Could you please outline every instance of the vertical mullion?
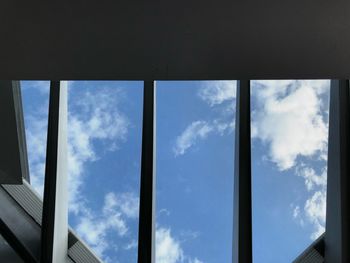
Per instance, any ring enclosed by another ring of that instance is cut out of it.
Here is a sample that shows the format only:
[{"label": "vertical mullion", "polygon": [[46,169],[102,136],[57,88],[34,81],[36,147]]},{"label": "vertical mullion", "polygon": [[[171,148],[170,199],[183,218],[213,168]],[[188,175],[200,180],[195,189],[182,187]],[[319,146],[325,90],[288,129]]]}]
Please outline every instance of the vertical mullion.
[{"label": "vertical mullion", "polygon": [[138,254],[138,263],[153,263],[155,255],[154,247],[155,235],[155,217],[154,215],[155,207],[155,140],[155,81],[144,81],[143,112],[142,144],[141,163],[140,211],[139,220],[139,231]]},{"label": "vertical mullion", "polygon": [[45,178],[43,207],[42,222],[41,247],[41,263],[59,263],[64,262],[67,257],[68,235],[68,208],[67,169],[67,82],[51,81],[50,86],[49,113],[48,120],[47,143],[46,157]]},{"label": "vertical mullion", "polygon": [[239,80],[237,83],[236,110],[235,143],[234,193],[234,210],[233,243],[233,263],[247,263],[252,262],[252,227],[251,194],[251,154],[250,109],[250,80]]},{"label": "vertical mullion", "polygon": [[326,221],[325,244],[325,262],[337,262],[341,263],[350,262],[350,252],[349,248],[350,242],[350,179],[349,177],[350,167],[350,103],[349,80],[331,80],[330,102],[328,152],[327,185],[327,202]]},{"label": "vertical mullion", "polygon": [[22,184],[22,176],[28,179],[28,166],[26,161],[26,149],[23,123],[21,123],[23,115],[20,114],[22,110],[21,106],[21,97],[17,95],[20,93],[19,85],[19,81],[4,80],[0,80],[0,123],[2,123],[0,142],[1,147],[0,152],[0,165],[1,169],[0,174],[0,184]]}]

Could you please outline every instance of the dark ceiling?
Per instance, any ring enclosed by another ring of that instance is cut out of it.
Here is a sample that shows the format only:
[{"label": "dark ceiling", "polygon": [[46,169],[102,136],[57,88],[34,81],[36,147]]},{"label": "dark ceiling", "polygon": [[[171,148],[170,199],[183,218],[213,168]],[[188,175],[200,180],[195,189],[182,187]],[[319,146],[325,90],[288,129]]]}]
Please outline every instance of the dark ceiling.
[{"label": "dark ceiling", "polygon": [[350,74],[350,1],[332,0],[205,0],[159,0],[155,1],[135,0],[89,0],[33,1],[2,0],[0,4],[0,77],[8,79],[123,79],[127,80],[140,79],[263,79],[286,78],[348,78]]}]

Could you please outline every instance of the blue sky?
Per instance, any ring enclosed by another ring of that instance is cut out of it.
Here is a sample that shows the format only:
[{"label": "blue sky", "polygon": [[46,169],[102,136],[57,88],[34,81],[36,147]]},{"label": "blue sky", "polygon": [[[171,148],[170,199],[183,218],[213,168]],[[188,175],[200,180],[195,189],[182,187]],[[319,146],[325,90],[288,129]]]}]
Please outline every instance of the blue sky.
[{"label": "blue sky", "polygon": [[[156,199],[156,263],[188,263],[231,262],[233,197],[234,127],[236,81],[157,81],[157,176]],[[290,262],[308,245],[324,231],[325,213],[326,162],[327,154],[329,81],[312,81],[278,80],[278,81],[252,81],[252,155],[253,189],[253,240],[254,262]],[[106,262],[136,262],[137,254],[139,189],[143,83],[126,81],[69,81],[69,117],[68,121],[69,147],[69,224],[81,237]],[[48,97],[48,82],[24,81],[22,87],[26,131],[32,184],[38,192],[42,192],[45,157]]]}]

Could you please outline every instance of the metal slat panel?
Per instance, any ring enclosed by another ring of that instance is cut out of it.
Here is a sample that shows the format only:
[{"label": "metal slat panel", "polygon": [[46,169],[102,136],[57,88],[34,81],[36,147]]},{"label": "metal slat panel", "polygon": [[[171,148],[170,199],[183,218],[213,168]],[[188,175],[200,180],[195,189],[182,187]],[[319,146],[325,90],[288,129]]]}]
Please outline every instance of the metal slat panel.
[{"label": "metal slat panel", "polygon": [[98,259],[98,257],[93,254],[89,248],[80,241],[78,241],[68,250],[68,254],[71,259],[76,263],[102,263],[102,261]]},{"label": "metal slat panel", "polygon": [[304,263],[310,262],[308,263],[316,262],[316,263],[320,262],[324,262],[324,256],[323,258],[324,252],[324,238],[325,234],[323,234],[317,239],[299,255],[293,262],[294,263]]},{"label": "metal slat panel", "polygon": [[42,217],[42,201],[38,194],[31,187],[25,180],[22,185],[3,185],[3,187],[16,201],[39,225],[41,225]]},{"label": "metal slat panel", "polygon": [[297,260],[296,260],[292,263],[323,263],[324,261],[324,259],[316,249],[312,248],[307,253]]}]

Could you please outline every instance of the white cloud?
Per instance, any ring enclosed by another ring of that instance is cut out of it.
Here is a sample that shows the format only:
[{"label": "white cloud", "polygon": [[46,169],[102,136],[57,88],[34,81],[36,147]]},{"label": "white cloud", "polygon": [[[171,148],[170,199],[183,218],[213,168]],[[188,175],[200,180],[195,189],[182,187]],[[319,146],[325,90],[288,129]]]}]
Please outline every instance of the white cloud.
[{"label": "white cloud", "polygon": [[125,141],[129,125],[129,121],[125,115],[118,110],[118,90],[103,90],[100,92],[92,94],[88,92],[73,106],[78,107],[77,110],[69,112],[68,123],[68,161],[69,183],[70,205],[70,210],[76,213],[84,206],[80,190],[83,180],[85,163],[97,160],[99,157],[94,146],[94,142],[101,141],[112,151],[117,149],[119,143]]},{"label": "white cloud", "polygon": [[233,100],[236,96],[236,81],[204,81],[202,87],[199,91],[199,95],[201,99],[208,103],[210,106],[214,106],[222,103],[229,100]]},{"label": "white cloud", "polygon": [[297,220],[302,226],[305,226],[305,222],[308,222],[312,227],[310,237],[313,241],[320,236],[325,230],[326,214],[326,169],[322,169],[321,175],[317,175],[313,169],[308,167],[303,167],[304,170],[301,175],[299,175],[300,171],[297,171],[297,175],[302,176],[304,177],[305,183],[307,189],[310,194],[306,199],[304,205],[304,209],[302,210],[299,205],[292,205],[293,213],[293,218]]},{"label": "white cloud", "polygon": [[[156,263],[178,263],[182,262],[191,263],[204,263],[197,258],[193,258],[185,254],[182,247],[182,243],[186,241],[186,240],[181,241],[173,236],[170,228],[157,227],[156,232],[156,250],[155,248],[156,256]],[[189,231],[185,231],[189,233],[193,233],[195,232]],[[197,238],[198,234],[197,235],[192,238]]]},{"label": "white cloud", "polygon": [[[293,168],[295,169],[295,174],[303,178],[305,183],[306,188],[311,195],[306,199],[303,211],[299,205],[293,207],[293,217],[304,225],[305,219],[314,227],[310,238],[315,239],[324,231],[325,219],[326,200],[325,195],[326,191],[327,173],[324,167],[318,174],[308,161],[313,160],[317,162],[317,166],[326,167],[328,135],[328,117],[327,107],[324,97],[329,88],[329,81],[323,80],[304,80],[300,81],[292,80],[284,80],[282,81],[254,81],[252,85],[253,95],[256,100],[257,109],[253,112],[252,137],[260,140],[268,147],[270,160],[275,163],[281,171]],[[297,158],[304,157],[306,163]]]},{"label": "white cloud", "polygon": [[184,258],[184,254],[179,241],[178,241],[172,237],[170,229],[162,228],[158,228],[156,231],[156,262],[159,263],[172,263],[183,262]]},{"label": "white cloud", "polygon": [[[317,154],[324,153],[327,149],[327,141],[328,131],[327,124],[322,113],[323,105],[323,101],[318,95],[326,90],[324,87],[330,82],[326,81],[314,81],[280,81],[272,82],[261,81],[252,83],[255,96],[258,102],[258,108],[254,111],[253,116],[252,128],[254,138],[259,139],[269,146],[269,155],[272,161],[275,162],[280,170],[285,170],[291,168],[296,165],[296,160],[298,156],[311,157]],[[282,83],[280,87],[277,83]]]},{"label": "white cloud", "polygon": [[195,144],[197,140],[201,139],[205,139],[208,135],[209,133],[213,131],[213,127],[206,122],[204,121],[194,121],[187,127],[181,135],[177,137],[175,146],[174,146],[173,150],[176,156],[179,155],[183,155],[186,151],[189,148]]},{"label": "white cloud", "polygon": [[[123,237],[127,235],[129,230],[127,224],[127,218],[138,219],[138,214],[139,202],[137,197],[131,193],[123,193],[118,195],[111,192],[105,195],[103,207],[102,207],[101,211],[94,211],[86,206],[84,210],[80,210],[78,221],[76,228],[77,232],[94,250],[100,257],[105,258],[105,251],[111,247],[107,235],[116,233],[119,237]],[[138,245],[135,240],[131,240],[126,246],[125,249],[131,249]],[[120,199],[126,202],[120,203]]]},{"label": "white cloud", "polygon": [[130,218],[138,218],[139,214],[139,199],[135,194],[130,192],[128,193],[122,193],[118,195],[115,195],[117,194],[110,192],[112,193],[108,193],[105,197],[105,203],[104,210],[108,211],[112,211],[116,209],[121,211],[126,216]]},{"label": "white cloud", "polygon": [[293,216],[294,218],[298,218],[300,215],[300,207],[299,206],[295,206],[293,212]]},{"label": "white cloud", "polygon": [[126,250],[135,249],[138,247],[138,241],[136,240],[132,240],[124,246],[125,251]]},{"label": "white cloud", "polygon": [[304,209],[306,215],[314,227],[314,231],[311,235],[311,239],[315,239],[322,234],[325,230],[325,226],[326,206],[326,191],[324,188],[323,190],[317,191],[313,194],[313,196],[306,201]]},{"label": "white cloud", "polygon": [[158,211],[159,216],[163,215],[168,216],[170,215],[170,211],[167,209],[163,208]]},{"label": "white cloud", "polygon": [[325,187],[326,187],[327,181],[327,170],[325,169],[323,169],[321,174],[319,175],[317,174],[313,168],[304,166],[300,168],[297,168],[296,172],[297,174],[298,175],[304,178],[306,187],[308,191],[314,190],[313,189],[318,186]]},{"label": "white cloud", "polygon": [[231,133],[234,129],[234,122],[232,121],[227,122],[217,119],[211,122],[203,121],[195,121],[188,125],[185,129],[176,139],[175,146],[174,144],[173,151],[176,156],[183,155],[193,146],[200,140],[205,140],[209,135],[213,133],[218,134],[222,136],[226,133]]}]

